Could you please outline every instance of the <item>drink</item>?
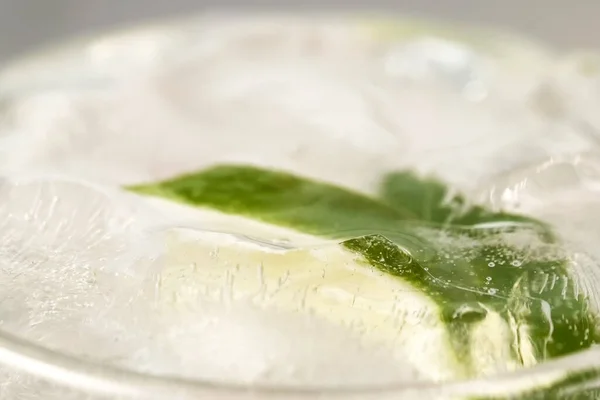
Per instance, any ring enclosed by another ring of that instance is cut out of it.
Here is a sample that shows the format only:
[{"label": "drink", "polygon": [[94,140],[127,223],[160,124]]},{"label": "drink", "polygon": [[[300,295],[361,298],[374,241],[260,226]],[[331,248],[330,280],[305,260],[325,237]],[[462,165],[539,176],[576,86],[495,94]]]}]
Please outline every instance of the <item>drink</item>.
[{"label": "drink", "polygon": [[193,398],[327,398],[466,398],[595,396],[597,371],[598,257],[595,199],[600,175],[594,108],[598,76],[593,59],[555,55],[538,45],[491,33],[462,33],[405,21],[364,21],[357,18],[262,16],[212,16],[94,39],[62,52],[9,67],[0,75],[2,204],[2,339],[6,343],[3,398]]}]

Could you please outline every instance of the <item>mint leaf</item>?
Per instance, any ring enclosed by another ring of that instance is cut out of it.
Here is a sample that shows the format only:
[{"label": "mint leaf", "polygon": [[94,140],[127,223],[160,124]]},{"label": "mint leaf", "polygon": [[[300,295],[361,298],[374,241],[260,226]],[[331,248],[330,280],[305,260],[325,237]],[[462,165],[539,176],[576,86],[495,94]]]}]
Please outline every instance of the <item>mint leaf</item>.
[{"label": "mint leaf", "polygon": [[429,222],[456,225],[472,225],[502,221],[520,222],[542,224],[524,216],[499,212],[492,212],[480,206],[469,205],[463,196],[452,192],[443,184],[436,179],[419,177],[411,171],[400,171],[391,173],[385,176],[381,185],[380,196],[383,203],[394,209],[398,209],[416,215],[419,220]]},{"label": "mint leaf", "polygon": [[[542,359],[566,355],[589,347],[599,339],[596,324],[585,298],[578,289],[577,284],[568,274],[564,254],[555,254],[552,259],[531,256],[528,249],[521,249],[502,244],[502,236],[516,229],[530,231],[530,236],[539,239],[538,247],[549,254],[556,246],[551,230],[544,224],[527,217],[499,212],[492,212],[479,206],[469,206],[462,196],[451,193],[442,183],[431,178],[419,178],[412,172],[402,171],[389,174],[383,180],[381,194],[383,202],[393,208],[402,208],[416,214],[424,221],[442,224],[445,231],[465,234],[477,240],[481,245],[477,250],[471,249],[471,253],[476,252],[476,256],[460,255],[460,249],[455,249],[455,256],[451,266],[443,267],[444,259],[431,260],[437,277],[442,281],[446,279],[463,284],[470,282],[467,289],[479,292],[488,285],[494,296],[480,296],[480,301],[498,309],[497,302],[491,297],[502,296],[510,300],[504,307],[507,319],[515,321],[514,329],[529,332],[528,340],[532,339],[536,358]],[[468,231],[456,225],[467,226],[500,221],[524,222],[530,226]],[[462,293],[447,293],[446,297],[469,302],[472,296]],[[489,268],[491,262],[497,268]]]},{"label": "mint leaf", "polygon": [[223,165],[155,184],[128,188],[138,193],[165,197],[185,204],[213,208],[228,213],[248,216],[267,222],[291,227],[304,232],[329,236],[342,235],[346,232],[361,230],[368,232],[382,230],[398,230],[404,220],[418,220],[418,216],[412,214],[410,210],[397,207],[392,208],[374,199],[329,184],[312,181],[283,172],[268,170],[250,166],[233,166]]}]

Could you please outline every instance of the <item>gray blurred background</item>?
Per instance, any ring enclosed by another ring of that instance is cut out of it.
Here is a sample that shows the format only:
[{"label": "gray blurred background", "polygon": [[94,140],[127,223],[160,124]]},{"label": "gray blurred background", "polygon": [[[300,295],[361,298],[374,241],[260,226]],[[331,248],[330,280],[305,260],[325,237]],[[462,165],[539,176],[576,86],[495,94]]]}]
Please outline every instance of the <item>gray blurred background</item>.
[{"label": "gray blurred background", "polygon": [[276,1],[236,0],[0,0],[0,62],[25,51],[70,36],[120,26],[138,21],[199,12],[208,8],[272,8],[296,10],[343,8],[349,10],[387,10],[425,16],[506,27],[546,40],[563,47],[600,47],[600,0],[373,0],[369,1],[353,0],[282,0]]}]

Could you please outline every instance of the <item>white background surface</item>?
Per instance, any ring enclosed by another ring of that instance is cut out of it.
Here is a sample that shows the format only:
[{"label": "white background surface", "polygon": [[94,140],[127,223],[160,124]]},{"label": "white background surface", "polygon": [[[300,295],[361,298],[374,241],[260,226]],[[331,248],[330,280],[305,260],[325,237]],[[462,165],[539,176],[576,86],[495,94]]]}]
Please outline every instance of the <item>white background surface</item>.
[{"label": "white background surface", "polygon": [[594,0],[379,0],[364,1],[358,0],[270,0],[266,1],[252,0],[0,0],[0,61],[35,47],[73,35],[132,23],[136,21],[189,13],[215,7],[247,8],[312,9],[342,8],[346,9],[389,10],[484,24],[492,24],[511,28],[550,41],[559,46],[574,47],[600,47],[600,1]]}]

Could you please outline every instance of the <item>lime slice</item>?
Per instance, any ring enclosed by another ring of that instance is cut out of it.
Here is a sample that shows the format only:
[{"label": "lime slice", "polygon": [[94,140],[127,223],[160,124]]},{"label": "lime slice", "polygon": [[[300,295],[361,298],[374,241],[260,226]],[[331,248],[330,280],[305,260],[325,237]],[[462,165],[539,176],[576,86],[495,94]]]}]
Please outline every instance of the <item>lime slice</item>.
[{"label": "lime slice", "polygon": [[[375,236],[307,249],[281,250],[243,241],[224,234],[181,231],[170,235],[165,268],[160,278],[159,291],[164,303],[179,308],[195,304],[201,296],[223,301],[246,299],[262,307],[309,314],[325,319],[354,331],[371,343],[391,346],[397,358],[407,360],[424,376],[437,381],[461,378],[477,373],[485,373],[503,363],[505,368],[515,369],[518,365],[510,348],[510,330],[505,320],[492,310],[482,314],[467,307],[458,311],[465,321],[460,327],[465,333],[462,343],[451,337],[438,304],[408,281],[390,275],[371,265],[360,253],[350,250],[348,246],[361,240],[374,241],[386,246],[396,246],[384,238]],[[407,266],[412,260],[405,253]]]}]

